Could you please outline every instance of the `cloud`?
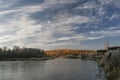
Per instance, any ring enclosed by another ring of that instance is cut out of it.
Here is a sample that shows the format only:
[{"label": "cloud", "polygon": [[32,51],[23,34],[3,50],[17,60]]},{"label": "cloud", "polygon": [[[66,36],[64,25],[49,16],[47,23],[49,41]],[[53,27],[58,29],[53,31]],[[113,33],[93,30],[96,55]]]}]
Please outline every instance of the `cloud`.
[{"label": "cloud", "polygon": [[120,0],[113,0],[113,1],[116,6],[120,8],[120,4],[119,6],[120,3]]},{"label": "cloud", "polygon": [[102,5],[109,4],[113,1],[115,0],[99,0],[99,3],[100,1]]},{"label": "cloud", "polygon": [[118,14],[112,14],[112,16],[108,18],[110,18],[110,20],[113,20],[117,18],[117,19],[120,18],[120,15]]},{"label": "cloud", "polygon": [[100,1],[102,5],[111,4],[115,5],[115,6],[120,8],[120,4],[119,6],[120,2],[120,0],[99,0],[99,3]]},{"label": "cloud", "polygon": [[9,0],[0,0],[0,6],[1,10],[3,8],[8,8],[16,2],[18,0],[11,0],[13,1]]},{"label": "cloud", "polygon": [[2,11],[0,14],[0,15],[4,15],[12,13],[16,13],[21,10],[8,10],[6,11]]},{"label": "cloud", "polygon": [[[25,4],[23,0],[15,0],[15,2],[13,3],[9,2],[10,4],[7,3],[3,1],[0,2],[0,4],[6,4],[7,9],[1,10],[0,11],[0,20],[1,18],[0,25],[0,44],[2,44],[6,45],[6,43],[10,43],[13,45],[18,45],[24,47],[24,46],[48,49],[59,48],[74,48],[78,49],[81,48],[90,47],[88,46],[80,44],[84,41],[90,41],[95,40],[102,39],[106,37],[119,36],[120,32],[118,23],[115,27],[114,27],[111,22],[111,26],[107,27],[106,25],[102,25],[110,21],[113,21],[119,17],[119,14],[114,14],[114,13],[108,18],[105,16],[108,14],[107,7],[104,6],[106,5],[110,5],[112,1],[110,0],[106,1],[104,0],[100,0],[101,4],[97,4],[96,2],[92,1],[87,1],[83,3],[78,3],[78,0],[44,0],[38,3],[37,4],[37,0],[29,2],[25,1]],[[6,22],[2,22],[2,18],[4,21]],[[18,2],[22,3],[19,5]]]},{"label": "cloud", "polygon": [[82,5],[77,6],[76,9],[92,9],[97,7],[96,3],[94,1],[92,2],[88,2]]},{"label": "cloud", "polygon": [[[93,21],[91,17],[81,16],[69,16],[69,17],[62,15],[62,18],[60,15],[58,18],[58,15],[56,20],[49,23],[47,23],[49,24],[45,26],[68,26],[66,25],[70,26],[72,24],[81,24],[88,23],[94,21],[94,19]],[[46,24],[46,23],[45,22],[45,24]]]},{"label": "cloud", "polygon": [[89,36],[98,36],[94,38],[99,38],[110,37],[119,36],[120,33],[119,26],[115,27],[109,27],[108,29],[97,31],[91,31],[89,34]]}]

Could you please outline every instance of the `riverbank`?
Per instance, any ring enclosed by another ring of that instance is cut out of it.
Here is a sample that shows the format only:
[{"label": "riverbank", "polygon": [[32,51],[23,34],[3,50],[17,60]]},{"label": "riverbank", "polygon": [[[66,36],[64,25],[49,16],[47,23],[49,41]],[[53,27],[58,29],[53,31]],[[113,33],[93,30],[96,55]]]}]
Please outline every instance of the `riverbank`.
[{"label": "riverbank", "polygon": [[98,62],[99,67],[103,68],[104,72],[105,72],[106,80],[120,80],[120,56],[117,55],[115,56],[116,55],[109,57],[107,55],[103,55],[100,57],[99,55],[99,57],[96,55],[90,55],[83,58],[73,57],[64,57],[67,58],[77,59],[90,60]]},{"label": "riverbank", "polygon": [[55,58],[52,57],[44,57],[40,58],[1,58],[0,61],[37,61],[46,60],[50,60]]},{"label": "riverbank", "polygon": [[114,55],[114,54],[110,56],[108,55],[102,55],[98,56],[96,53],[96,55],[92,55],[87,57],[86,59],[90,60],[94,60],[94,61],[98,62],[98,63],[101,68],[103,68],[104,72],[105,72],[106,80],[120,80],[120,55]]},{"label": "riverbank", "polygon": [[107,80],[120,80],[120,56],[113,56],[109,58],[108,57],[104,57],[99,61],[101,62],[99,62],[101,66],[104,70],[105,71]]},{"label": "riverbank", "polygon": [[110,57],[106,56],[108,55],[103,55],[102,57],[98,57],[94,56],[95,57],[90,57],[90,56],[85,59],[89,60],[93,60],[97,62],[98,62],[99,66],[99,67],[103,68],[104,72],[105,72],[106,80],[120,80],[120,56],[116,55],[114,55]]}]

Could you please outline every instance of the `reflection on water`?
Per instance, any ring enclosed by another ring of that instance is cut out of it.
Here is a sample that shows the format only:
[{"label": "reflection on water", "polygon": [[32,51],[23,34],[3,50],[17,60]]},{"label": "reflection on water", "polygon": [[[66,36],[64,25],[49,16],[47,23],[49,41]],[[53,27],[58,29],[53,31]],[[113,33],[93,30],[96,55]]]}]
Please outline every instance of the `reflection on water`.
[{"label": "reflection on water", "polygon": [[[55,60],[43,61],[4,61],[0,62],[0,80],[97,80],[96,78],[98,77],[95,77],[100,75],[98,74],[101,74],[98,67],[97,63],[93,61],[87,61],[76,59],[53,59]],[[104,78],[104,74],[102,72],[102,77],[103,79]],[[104,80],[102,79],[101,78],[100,76],[100,79],[101,80]]]}]

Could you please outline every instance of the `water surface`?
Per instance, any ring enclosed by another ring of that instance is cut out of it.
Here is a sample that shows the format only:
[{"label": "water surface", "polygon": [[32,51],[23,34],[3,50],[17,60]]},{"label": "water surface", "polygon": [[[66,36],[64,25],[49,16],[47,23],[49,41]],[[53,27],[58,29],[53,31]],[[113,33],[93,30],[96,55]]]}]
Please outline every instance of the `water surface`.
[{"label": "water surface", "polygon": [[94,61],[83,60],[77,59],[52,59],[54,60],[42,61],[1,61],[0,64],[0,80],[104,80],[104,74],[100,69],[98,66],[98,64]]}]

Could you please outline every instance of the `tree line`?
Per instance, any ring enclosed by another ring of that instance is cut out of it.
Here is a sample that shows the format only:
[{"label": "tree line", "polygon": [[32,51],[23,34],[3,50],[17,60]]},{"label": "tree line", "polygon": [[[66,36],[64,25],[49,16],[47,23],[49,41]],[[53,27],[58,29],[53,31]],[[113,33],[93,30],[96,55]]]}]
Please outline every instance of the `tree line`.
[{"label": "tree line", "polygon": [[40,58],[44,56],[46,56],[45,53],[45,51],[40,49],[33,48],[29,48],[23,47],[25,48],[21,48],[18,46],[14,46],[13,49],[7,49],[7,47],[0,48],[0,59],[9,58]]}]

